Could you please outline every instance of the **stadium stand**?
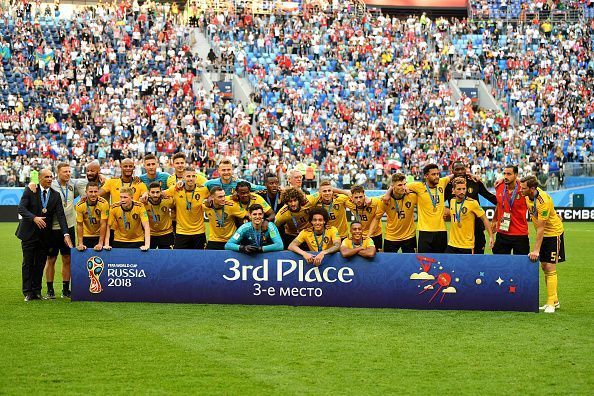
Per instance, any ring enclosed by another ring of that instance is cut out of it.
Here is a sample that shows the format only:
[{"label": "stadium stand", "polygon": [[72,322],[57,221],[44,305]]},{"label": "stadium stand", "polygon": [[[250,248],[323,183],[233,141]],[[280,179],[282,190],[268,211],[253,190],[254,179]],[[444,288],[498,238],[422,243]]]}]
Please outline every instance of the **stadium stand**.
[{"label": "stadium stand", "polygon": [[[500,176],[503,163],[519,163],[525,171],[540,172],[542,179],[563,183],[563,163],[592,163],[592,137],[594,130],[592,31],[592,9],[584,2],[527,2],[516,0],[471,2],[471,19],[430,19],[425,15],[396,18],[364,10],[359,2],[298,2],[292,10],[279,10],[277,2],[244,2],[236,13],[228,1],[191,6],[192,24],[205,33],[217,55],[213,66],[247,79],[255,91],[249,104],[223,99],[217,89],[207,91],[197,79],[212,63],[195,55],[190,25],[168,3],[119,3],[79,9],[67,19],[32,3],[18,2],[3,10],[0,44],[0,95],[1,185],[24,185],[31,170],[57,158],[68,159],[79,169],[92,158],[100,159],[105,174],[114,175],[120,157],[139,157],[150,152],[158,154],[163,169],[169,170],[168,157],[179,150],[210,175],[219,158],[231,156],[241,177],[260,182],[265,172],[283,173],[287,168],[312,166],[341,186],[357,183],[379,188],[393,168],[416,174],[429,161],[445,166],[463,157],[490,184]],[[475,78],[486,82],[501,105],[501,110],[476,109],[469,97],[454,99],[450,79]]]}]

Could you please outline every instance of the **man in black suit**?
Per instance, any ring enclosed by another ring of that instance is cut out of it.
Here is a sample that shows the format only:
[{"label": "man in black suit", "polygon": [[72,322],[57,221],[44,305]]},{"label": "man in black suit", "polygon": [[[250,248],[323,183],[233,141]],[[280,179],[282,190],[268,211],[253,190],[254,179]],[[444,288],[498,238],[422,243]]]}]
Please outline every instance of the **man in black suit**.
[{"label": "man in black suit", "polygon": [[43,272],[51,239],[51,227],[54,217],[58,220],[66,244],[72,249],[72,244],[68,229],[61,198],[59,193],[51,188],[53,177],[50,169],[42,169],[39,175],[40,184],[35,193],[26,187],[18,207],[18,213],[22,218],[15,234],[21,241],[23,254],[22,275],[22,286],[26,301],[41,299],[41,289]]}]

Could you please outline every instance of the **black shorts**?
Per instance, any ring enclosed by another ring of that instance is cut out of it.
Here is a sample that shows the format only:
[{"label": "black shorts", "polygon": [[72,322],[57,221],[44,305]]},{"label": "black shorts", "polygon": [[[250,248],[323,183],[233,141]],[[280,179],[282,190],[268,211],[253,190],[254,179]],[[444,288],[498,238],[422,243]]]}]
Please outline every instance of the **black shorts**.
[{"label": "black shorts", "polygon": [[153,249],[172,249],[172,248],[174,244],[174,235],[172,232],[161,236],[151,236],[150,242],[150,248]]},{"label": "black shorts", "polygon": [[130,249],[133,248],[137,248],[137,249],[144,245],[144,242],[130,242],[114,241],[112,245],[110,246],[113,248],[126,248]]},{"label": "black shorts", "polygon": [[[70,256],[71,252],[69,247],[65,244],[64,240],[64,236],[61,230],[52,230],[51,237],[50,245],[48,251],[48,257],[57,257],[59,253],[63,256]],[[72,241],[75,241],[75,231],[74,227],[68,228],[68,232]]]},{"label": "black shorts", "polygon": [[416,236],[413,237],[406,240],[398,241],[384,240],[384,252],[392,252],[396,253],[400,250],[402,250],[402,253],[417,253],[417,240]]},{"label": "black shorts", "polygon": [[205,248],[207,250],[225,250],[225,242],[209,241],[208,241]]},{"label": "black shorts", "polygon": [[99,242],[100,237],[83,237],[83,245],[87,247],[89,249],[93,249]]},{"label": "black shorts", "polygon": [[455,247],[448,245],[445,253],[450,254],[474,254],[473,249],[468,249]]},{"label": "black shorts", "polygon": [[433,232],[425,231],[419,231],[419,235],[418,250],[419,253],[444,253],[447,247],[447,231],[437,231]]},{"label": "black shorts", "polygon": [[477,218],[475,222],[475,239],[474,254],[484,254],[484,251],[486,243],[485,232],[484,234],[485,229],[484,224],[480,218]]},{"label": "black shorts", "polygon": [[205,244],[206,242],[206,238],[205,233],[200,233],[202,234],[191,235],[175,234],[174,249],[204,249]]},{"label": "black shorts", "polygon": [[526,235],[508,235],[500,233],[497,233],[495,243],[493,247],[493,254],[504,254],[508,255],[512,254],[512,250],[514,255],[528,255],[530,252],[529,237]]},{"label": "black shorts", "polygon": [[380,234],[371,238],[373,241],[377,251],[378,251],[381,249],[383,249],[383,239],[382,234]]},{"label": "black shorts", "polygon": [[565,261],[564,242],[564,234],[559,235],[561,236],[555,237],[543,237],[543,239],[539,253],[541,262],[553,264],[563,262]]}]

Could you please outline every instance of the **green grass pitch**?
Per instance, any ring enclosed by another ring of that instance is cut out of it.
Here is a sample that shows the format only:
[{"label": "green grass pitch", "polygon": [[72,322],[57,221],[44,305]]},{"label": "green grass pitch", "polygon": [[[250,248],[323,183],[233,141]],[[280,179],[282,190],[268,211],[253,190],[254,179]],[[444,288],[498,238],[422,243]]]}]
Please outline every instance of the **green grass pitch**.
[{"label": "green grass pitch", "polygon": [[[183,393],[218,394],[411,394],[591,394],[594,390],[594,298],[594,223],[567,223],[565,238],[568,261],[558,267],[561,311],[553,315],[503,312],[431,311],[302,307],[99,303],[71,303],[64,300],[24,302],[20,292],[21,252],[19,242],[14,236],[15,224],[0,224],[3,245],[0,251],[0,394],[160,394]],[[541,274],[541,303],[545,295]]]}]

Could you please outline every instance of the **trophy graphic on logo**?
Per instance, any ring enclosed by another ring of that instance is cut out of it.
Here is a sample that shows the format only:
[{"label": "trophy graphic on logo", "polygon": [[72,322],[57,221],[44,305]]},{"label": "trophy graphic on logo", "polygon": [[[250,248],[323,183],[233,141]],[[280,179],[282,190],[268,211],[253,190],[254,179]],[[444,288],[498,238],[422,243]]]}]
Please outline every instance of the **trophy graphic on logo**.
[{"label": "trophy graphic on logo", "polygon": [[96,294],[102,292],[102,287],[100,281],[100,275],[102,274],[104,267],[104,263],[102,259],[97,256],[92,256],[87,261],[87,270],[88,268],[90,282],[89,289],[90,292]]}]

